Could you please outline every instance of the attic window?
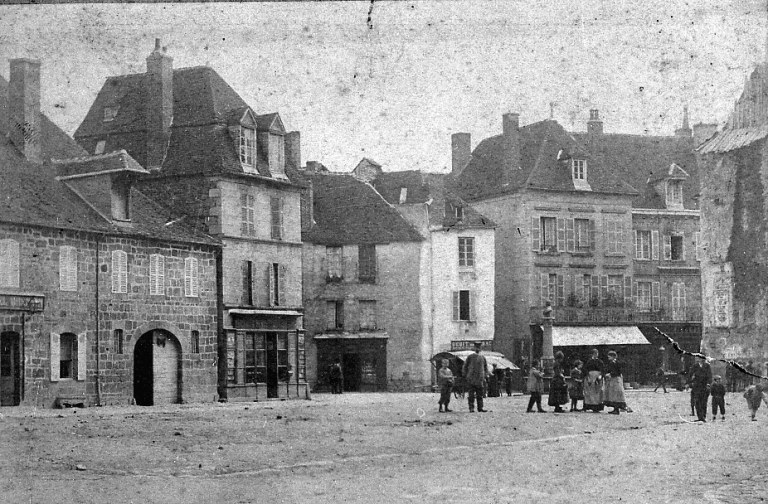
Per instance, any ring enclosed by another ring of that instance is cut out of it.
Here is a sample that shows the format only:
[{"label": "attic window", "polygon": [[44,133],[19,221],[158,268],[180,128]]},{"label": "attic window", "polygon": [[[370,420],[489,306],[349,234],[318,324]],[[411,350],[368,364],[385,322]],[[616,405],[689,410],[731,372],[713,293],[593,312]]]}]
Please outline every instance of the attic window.
[{"label": "attic window", "polygon": [[404,204],[406,202],[407,198],[407,188],[403,186],[400,190],[399,201],[400,204]]},{"label": "attic window", "polygon": [[574,180],[586,180],[587,172],[586,174],[587,166],[586,160],[580,159],[572,159],[572,175]]},{"label": "attic window", "polygon": [[109,106],[104,108],[103,113],[103,122],[110,122],[115,119],[117,115],[119,110],[119,106]]},{"label": "attic window", "polygon": [[104,153],[106,141],[105,140],[101,140],[97,142],[94,152],[95,155],[99,155]]},{"label": "attic window", "polygon": [[130,221],[130,182],[127,177],[114,177],[112,181],[111,192],[111,203],[112,217],[114,220],[125,221]]},{"label": "attic window", "polygon": [[682,207],[683,203],[683,181],[679,180],[668,180],[667,184],[666,199],[666,203],[668,207]]},{"label": "attic window", "polygon": [[464,211],[462,206],[455,206],[454,209],[454,214],[456,218],[456,219],[461,220],[464,218]]},{"label": "attic window", "polygon": [[239,142],[239,146],[240,160],[243,166],[249,168],[255,168],[256,164],[256,139],[255,132],[253,129],[242,126],[240,127]]}]

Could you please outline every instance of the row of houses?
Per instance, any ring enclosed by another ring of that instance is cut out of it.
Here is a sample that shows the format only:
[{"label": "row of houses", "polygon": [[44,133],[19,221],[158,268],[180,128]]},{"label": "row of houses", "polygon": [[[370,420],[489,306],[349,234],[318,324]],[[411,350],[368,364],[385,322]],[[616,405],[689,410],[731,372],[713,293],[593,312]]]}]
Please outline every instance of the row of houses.
[{"label": "row of houses", "polygon": [[555,307],[554,344],[577,356],[587,347],[605,345],[639,352],[632,378],[643,382],[660,363],[673,371],[682,365],[653,328],[661,328],[689,349],[698,350],[702,335],[702,287],[700,262],[707,248],[700,223],[701,194],[695,148],[715,133],[715,125],[699,124],[690,129],[687,115],[673,136],[606,134],[598,110],[592,110],[584,132],[569,132],[552,119],[521,125],[518,113],[502,114],[501,134],[481,140],[473,150],[470,133],[453,134],[451,173],[389,172],[368,158],[347,172],[330,171],[317,161],[301,162],[301,133],[286,130],[279,114],[255,111],[211,67],[173,68],[173,61],[159,42],[148,57],[146,73],[108,77],[72,139],[40,113],[40,62],[12,59],[9,83],[0,80],[3,123],[0,150],[4,195],[0,220],[0,401],[2,405],[63,403],[120,404],[306,397],[327,385],[327,369],[337,359],[343,364],[345,388],[357,391],[410,390],[430,387],[436,378],[430,358],[442,352],[462,350],[476,340],[520,363],[542,354],[541,308],[548,301]]}]

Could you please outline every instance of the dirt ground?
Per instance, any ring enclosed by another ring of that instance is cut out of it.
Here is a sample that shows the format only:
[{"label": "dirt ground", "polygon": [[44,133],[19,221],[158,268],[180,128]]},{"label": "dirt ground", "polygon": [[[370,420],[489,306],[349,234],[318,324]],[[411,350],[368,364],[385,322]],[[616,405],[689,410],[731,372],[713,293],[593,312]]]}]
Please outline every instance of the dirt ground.
[{"label": "dirt ground", "polygon": [[744,503],[768,502],[768,410],[759,410],[757,422],[751,422],[741,394],[728,394],[726,421],[690,423],[689,393],[673,391],[668,394],[640,390],[626,393],[634,412],[617,416],[604,413],[526,414],[527,395],[486,399],[490,413],[469,413],[465,401],[453,401],[454,413],[437,413],[437,393],[315,395],[311,401],[295,401],[138,407],[115,407],[57,410],[6,408],[0,409],[0,503],[94,502],[100,503],[423,502],[485,502],[556,503],[598,498],[601,502]]}]

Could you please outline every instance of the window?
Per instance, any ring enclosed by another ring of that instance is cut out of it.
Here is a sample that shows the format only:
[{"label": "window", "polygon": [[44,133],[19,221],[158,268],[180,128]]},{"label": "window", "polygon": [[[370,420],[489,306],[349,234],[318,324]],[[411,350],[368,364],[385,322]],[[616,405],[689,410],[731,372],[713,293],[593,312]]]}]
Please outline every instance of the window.
[{"label": "window", "polygon": [[164,256],[157,254],[153,254],[149,256],[149,289],[150,295],[165,295],[164,284],[164,273],[165,269],[164,262]]},{"label": "window", "polygon": [[241,235],[246,236],[255,236],[255,198],[253,195],[243,192],[241,195]]},{"label": "window", "polygon": [[580,159],[572,159],[572,175],[574,180],[586,180],[586,160]]},{"label": "window", "polygon": [[268,263],[268,297],[270,306],[285,306],[286,302],[285,297],[285,289],[287,268],[285,266],[278,263]]},{"label": "window", "polygon": [[247,167],[256,167],[256,139],[255,132],[253,129],[241,126],[240,128],[239,141],[240,162]]},{"label": "window", "polygon": [[359,306],[360,328],[362,330],[374,330],[377,328],[376,319],[376,300],[359,300]]},{"label": "window", "polygon": [[605,232],[606,254],[621,254],[624,252],[623,247],[623,227],[620,219],[608,219],[604,220]]},{"label": "window", "polygon": [[684,249],[683,236],[679,235],[673,235],[669,237],[670,241],[670,251],[669,258],[674,261],[679,260],[684,260]]},{"label": "window", "polygon": [[375,283],[377,270],[376,255],[376,250],[375,245],[360,245],[358,248],[358,278],[360,282],[369,283]]},{"label": "window", "polygon": [[191,257],[187,257],[184,262],[184,285],[185,297],[197,297],[199,294],[199,280],[198,259]]},{"label": "window", "polygon": [[71,333],[65,333],[60,335],[59,371],[59,379],[72,379],[77,369],[77,356],[78,352],[76,335]]},{"label": "window", "polygon": [[115,353],[119,354],[123,354],[124,336],[123,329],[115,329],[113,332],[114,345]]},{"label": "window", "polygon": [[470,237],[458,237],[459,266],[464,267],[474,267],[474,238]]},{"label": "window", "polygon": [[636,308],[641,311],[650,311],[652,307],[652,282],[637,282]]},{"label": "window", "polygon": [[95,155],[99,155],[104,153],[106,142],[105,140],[101,140],[97,142],[94,152]]},{"label": "window", "polygon": [[127,293],[127,255],[124,251],[118,250],[113,251],[111,260],[112,264],[112,271],[111,275],[112,289],[112,293]]},{"label": "window", "polygon": [[237,375],[236,371],[238,363],[238,356],[236,352],[238,335],[236,331],[232,330],[226,330],[226,365],[227,383],[237,383]]},{"label": "window", "polygon": [[474,295],[472,291],[466,290],[453,291],[453,321],[474,321],[476,317],[475,316]]},{"label": "window", "polygon": [[282,178],[285,178],[285,160],[284,158],[285,154],[284,139],[283,135],[270,133],[269,136],[268,154],[269,158],[269,167],[272,174]]},{"label": "window", "polygon": [[283,198],[277,197],[270,197],[271,221],[271,238],[277,240],[283,240],[283,206],[284,201]]},{"label": "window", "polygon": [[604,301],[604,306],[611,307],[620,307],[624,305],[623,286],[623,275],[608,275],[607,282],[607,297]]},{"label": "window", "polygon": [[556,222],[556,218],[552,217],[541,217],[541,250],[555,252],[557,251],[557,241]]},{"label": "window", "polygon": [[399,204],[403,204],[406,202],[407,198],[407,188],[403,186],[400,190],[399,199]]},{"label": "window", "polygon": [[643,260],[651,260],[652,239],[651,230],[636,230],[636,259]]},{"label": "window", "polygon": [[327,301],[326,306],[326,329],[333,330],[340,330],[344,328],[344,311],[343,300],[333,300],[331,301]]},{"label": "window", "polygon": [[200,338],[199,331],[193,330],[191,333],[190,349],[191,353],[196,354],[200,354]]},{"label": "window", "polygon": [[685,284],[682,282],[676,282],[671,285],[672,317],[672,319],[676,321],[684,321],[686,318],[686,307]]},{"label": "window", "polygon": [[326,255],[327,275],[329,280],[340,280],[343,276],[343,272],[342,268],[343,260],[343,251],[342,247],[334,246],[326,246]]},{"label": "window", "polygon": [[267,364],[266,351],[266,335],[263,333],[253,333],[249,332],[245,333],[244,346],[244,372],[245,383],[266,383],[266,368]]},{"label": "window", "polygon": [[126,177],[116,176],[111,179],[111,204],[112,218],[116,220],[126,221],[130,220],[130,180]]},{"label": "window", "polygon": [[591,298],[592,299],[592,274],[584,274],[582,278],[581,288],[580,299],[582,306],[592,306]]},{"label": "window", "polygon": [[682,207],[683,203],[683,180],[668,180],[666,189],[666,203],[668,207]]},{"label": "window", "polygon": [[455,216],[457,220],[462,220],[464,217],[464,210],[462,206],[461,206],[456,205],[454,209],[455,213],[454,216]]},{"label": "window", "polygon": [[590,221],[587,219],[574,219],[574,229],[575,251],[578,252],[589,252],[591,247],[590,242]]},{"label": "window", "polygon": [[19,244],[15,240],[9,239],[0,240],[0,287],[19,287]]},{"label": "window", "polygon": [[103,109],[103,122],[109,122],[113,121],[116,117],[119,110],[119,106],[108,106]]},{"label": "window", "polygon": [[243,291],[242,302],[244,305],[253,306],[253,261],[243,261]]},{"label": "window", "polygon": [[77,250],[75,247],[67,246],[60,246],[59,257],[60,291],[77,291],[77,272],[78,268],[77,259]]}]

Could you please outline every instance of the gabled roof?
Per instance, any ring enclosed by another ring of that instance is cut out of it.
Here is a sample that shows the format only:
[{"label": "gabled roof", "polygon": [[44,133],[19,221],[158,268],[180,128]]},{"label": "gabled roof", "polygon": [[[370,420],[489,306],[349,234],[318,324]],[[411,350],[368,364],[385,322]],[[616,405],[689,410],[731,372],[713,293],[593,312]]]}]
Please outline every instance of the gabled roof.
[{"label": "gabled roof", "polygon": [[313,173],[304,172],[304,175],[312,181],[314,193],[314,224],[309,230],[302,233],[302,241],[323,245],[370,244],[381,244],[395,242],[418,242],[424,239],[417,230],[377,193],[372,186],[347,174]]},{"label": "gabled roof", "polygon": [[272,113],[261,115],[256,116],[256,120],[259,130],[270,131],[272,132],[283,133],[285,132],[285,128],[279,114],[275,112],[276,113]]},{"label": "gabled roof", "polygon": [[587,179],[593,192],[632,195],[636,194],[635,189],[623,181],[602,160],[593,158],[583,143],[562,128],[555,120],[545,120],[519,128],[519,144],[520,160],[519,167],[506,167],[504,157],[504,136],[499,135],[482,140],[472,153],[471,161],[458,177],[457,188],[460,194],[470,201],[528,189],[563,191],[578,191],[574,184],[571,171],[571,159],[587,157]]},{"label": "gabled roof", "polygon": [[[406,188],[406,198],[403,204],[429,203],[429,218],[431,226],[441,226],[447,229],[494,228],[495,224],[489,219],[478,212],[458,195],[453,187],[454,180],[451,174],[425,173],[415,170],[410,171],[382,172],[373,182],[374,188],[392,205],[400,204],[401,189]],[[454,210],[457,206],[462,208],[463,218],[458,220]]]},{"label": "gabled roof", "polygon": [[57,176],[62,179],[101,174],[120,172],[129,172],[137,174],[148,174],[149,172],[143,168],[123,150],[120,150],[105,154],[61,160],[55,159],[51,161],[56,166]]},{"label": "gabled roof", "polygon": [[683,187],[683,205],[685,209],[698,209],[699,186],[698,171],[693,150],[694,146],[693,137],[675,136],[654,136],[623,134],[606,134],[596,135],[591,139],[588,133],[573,133],[574,137],[586,145],[592,157],[599,160],[601,164],[639,191],[639,197],[633,199],[633,208],[660,209],[666,208],[665,198],[654,190],[651,185],[662,179],[670,177],[670,171],[674,165],[688,175]]}]

